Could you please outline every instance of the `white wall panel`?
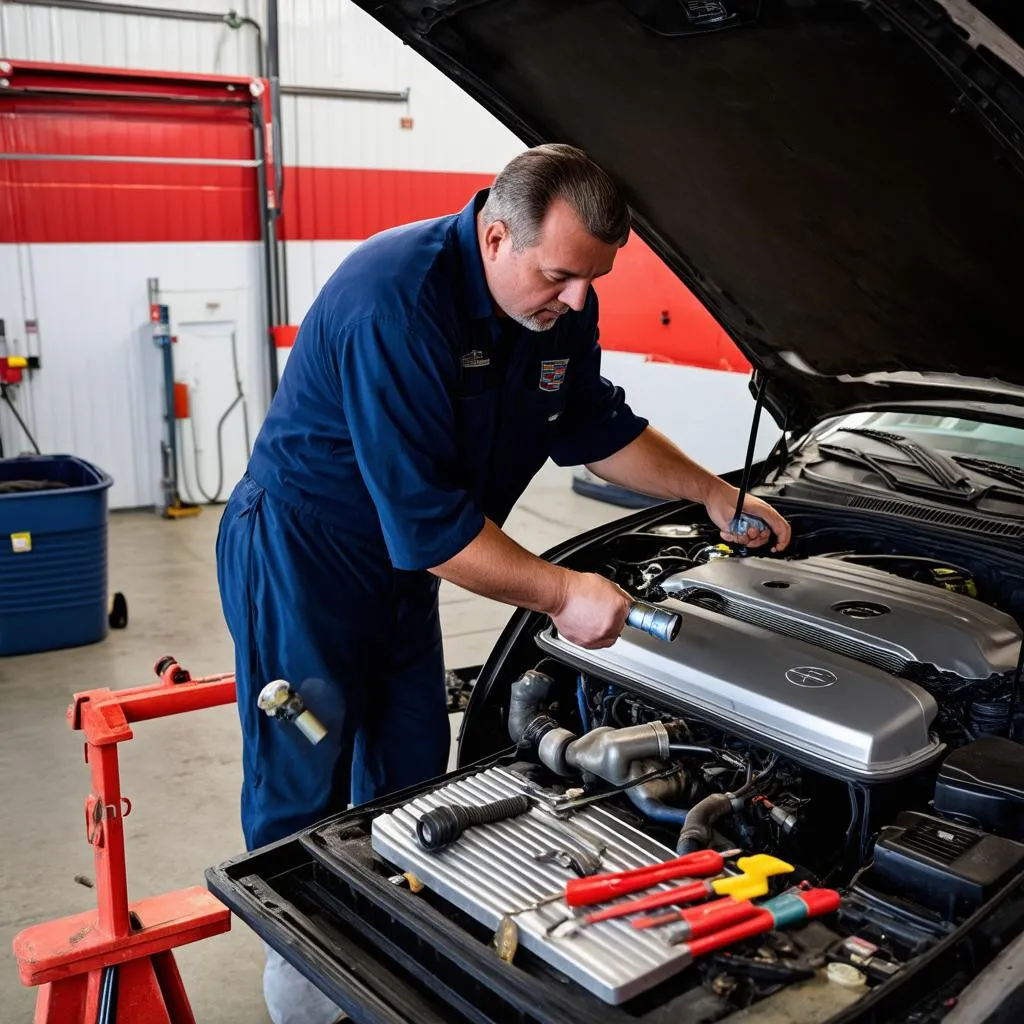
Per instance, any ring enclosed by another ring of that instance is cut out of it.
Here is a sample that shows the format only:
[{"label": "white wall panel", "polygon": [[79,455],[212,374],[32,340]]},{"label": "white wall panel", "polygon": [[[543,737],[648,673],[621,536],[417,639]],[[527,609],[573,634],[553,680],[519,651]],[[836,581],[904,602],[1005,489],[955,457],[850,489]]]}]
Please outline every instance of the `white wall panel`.
[{"label": "white wall panel", "polygon": [[[409,170],[492,173],[525,147],[522,142],[441,74],[410,52],[410,71],[404,81],[411,91],[407,103],[366,100],[347,100],[283,96],[282,103],[284,162],[290,166],[374,168]],[[400,125],[403,117],[412,117],[414,126],[408,130]]]},{"label": "white wall panel", "polygon": [[[25,274],[26,246],[2,245],[0,249],[0,319],[4,319],[8,355],[38,355],[38,350],[26,337],[25,320],[32,316],[31,283]],[[31,451],[31,444],[5,403],[0,403],[0,437],[3,441],[7,457]],[[37,434],[36,395],[30,376],[25,373],[22,384],[10,389],[10,394],[20,414],[33,434]]]},{"label": "white wall panel", "polygon": [[[258,71],[256,33],[249,25],[234,29],[225,24],[171,20],[131,14],[114,14],[0,3],[0,56],[12,59],[206,74],[253,75]],[[163,3],[169,7],[226,11],[230,4],[207,0],[202,4],[190,0],[186,3]]]},{"label": "white wall panel", "polygon": [[[745,374],[649,361],[637,354],[620,352],[602,352],[602,374],[624,389],[630,406],[686,451],[692,458],[717,474],[742,467],[745,458],[749,426],[754,410],[754,403]],[[778,439],[779,429],[769,415],[761,418],[755,457],[764,457]]]},{"label": "white wall panel", "polygon": [[[248,336],[239,339],[250,408],[257,424],[268,399],[266,348],[261,330],[262,308],[258,289],[260,253],[258,245],[242,243],[195,244],[164,244],[40,245],[30,246],[35,275],[39,325],[43,343],[43,367],[31,384],[38,441],[44,451],[71,452],[96,463],[114,477],[110,507],[134,507],[156,504],[160,497],[159,439],[162,435],[162,375],[160,354],[150,339],[146,278],[156,276],[164,290],[243,290]],[[14,246],[0,246],[0,268],[10,268]],[[0,291],[0,301],[7,302],[11,288],[6,283]]]},{"label": "white wall panel", "polygon": [[358,245],[357,241],[294,241],[286,243],[288,267],[288,293],[290,322],[295,325],[299,324],[325,282],[343,260]]},{"label": "white wall panel", "polygon": [[281,81],[291,84],[388,90],[404,89],[409,53],[400,41],[355,5],[343,0],[279,0],[280,58]]}]

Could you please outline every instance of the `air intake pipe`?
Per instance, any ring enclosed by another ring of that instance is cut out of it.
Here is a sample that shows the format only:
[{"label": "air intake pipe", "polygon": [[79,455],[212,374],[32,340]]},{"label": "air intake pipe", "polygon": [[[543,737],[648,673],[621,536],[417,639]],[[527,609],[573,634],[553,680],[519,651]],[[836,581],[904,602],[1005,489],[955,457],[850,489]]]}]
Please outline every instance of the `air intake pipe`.
[{"label": "air intake pipe", "polygon": [[[556,720],[542,709],[554,681],[544,674],[531,669],[512,685],[508,722],[510,738],[521,748],[534,749],[540,762],[558,775],[590,774],[619,787],[662,765],[670,756],[675,746],[682,750],[682,727],[674,723],[653,722],[622,728],[603,727],[592,730],[581,737],[560,726]],[[681,825],[685,822],[686,811],[666,805],[663,800],[682,795],[686,776],[681,772],[632,787],[626,793],[638,809],[651,819]],[[704,752],[704,748],[685,748],[692,752]]]}]

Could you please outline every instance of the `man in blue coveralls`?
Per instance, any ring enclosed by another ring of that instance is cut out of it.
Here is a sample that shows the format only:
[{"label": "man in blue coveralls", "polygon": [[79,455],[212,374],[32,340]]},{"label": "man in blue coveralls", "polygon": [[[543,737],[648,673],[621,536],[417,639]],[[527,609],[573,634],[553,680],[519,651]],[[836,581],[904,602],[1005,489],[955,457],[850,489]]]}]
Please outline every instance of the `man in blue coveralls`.
[{"label": "man in blue coveralls", "polygon": [[[737,489],[694,463],[626,404],[623,392],[601,376],[595,279],[607,274],[630,229],[628,208],[616,184],[580,150],[549,144],[521,153],[458,214],[389,229],[363,243],[334,271],[303,322],[248,466],[225,508],[216,547],[223,610],[235,644],[238,705],[243,735],[242,824],[248,849],[267,844],[344,808],[444,773],[450,745],[437,592],[441,579],[511,605],[549,614],[561,635],[587,648],[608,647],[622,631],[631,600],[610,580],[553,566],[519,547],[500,527],[543,462],[584,466],[610,482],[655,496],[701,501],[727,540]],[[265,990],[274,1021],[333,1022],[339,1011],[269,950]],[[313,747],[296,731],[271,722],[256,708],[259,689],[274,678],[288,679],[327,728],[327,738]],[[789,525],[774,509],[749,495],[744,508],[770,524],[779,550],[789,544]],[[770,534],[750,532],[744,543],[764,545]]]}]

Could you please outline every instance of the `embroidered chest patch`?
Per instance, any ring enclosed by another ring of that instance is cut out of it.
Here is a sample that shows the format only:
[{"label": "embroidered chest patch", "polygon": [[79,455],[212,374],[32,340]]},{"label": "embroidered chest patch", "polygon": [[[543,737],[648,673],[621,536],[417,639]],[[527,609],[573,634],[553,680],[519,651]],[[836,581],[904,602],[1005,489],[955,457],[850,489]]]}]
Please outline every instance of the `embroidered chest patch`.
[{"label": "embroidered chest patch", "polygon": [[480,349],[475,349],[463,355],[461,360],[463,368],[482,368],[490,365],[490,359]]},{"label": "embroidered chest patch", "polygon": [[559,390],[563,383],[567,370],[568,358],[560,359],[542,360],[539,387],[543,391],[553,392]]}]

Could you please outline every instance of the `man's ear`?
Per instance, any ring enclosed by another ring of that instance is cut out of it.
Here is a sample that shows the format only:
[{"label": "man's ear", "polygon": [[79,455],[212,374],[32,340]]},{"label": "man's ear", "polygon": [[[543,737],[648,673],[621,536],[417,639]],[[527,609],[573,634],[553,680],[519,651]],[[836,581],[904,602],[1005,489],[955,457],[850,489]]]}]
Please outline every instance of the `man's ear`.
[{"label": "man's ear", "polygon": [[483,238],[483,247],[485,259],[493,260],[497,258],[498,252],[503,242],[509,239],[509,234],[507,226],[503,221],[497,220],[488,224],[485,228]]}]

